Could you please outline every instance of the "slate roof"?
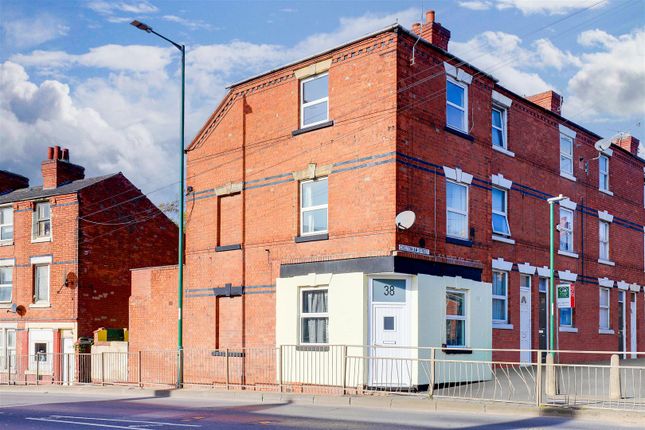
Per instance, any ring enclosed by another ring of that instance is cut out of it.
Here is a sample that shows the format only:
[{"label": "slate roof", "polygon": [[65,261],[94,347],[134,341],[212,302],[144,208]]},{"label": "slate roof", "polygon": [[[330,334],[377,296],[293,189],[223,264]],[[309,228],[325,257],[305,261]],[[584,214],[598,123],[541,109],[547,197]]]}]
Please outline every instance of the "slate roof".
[{"label": "slate roof", "polygon": [[24,201],[59,195],[72,194],[92,185],[119,174],[117,173],[107,175],[73,181],[69,183],[60,186],[56,188],[43,190],[42,186],[31,187],[20,189],[4,194],[0,195],[0,204],[20,201]]}]

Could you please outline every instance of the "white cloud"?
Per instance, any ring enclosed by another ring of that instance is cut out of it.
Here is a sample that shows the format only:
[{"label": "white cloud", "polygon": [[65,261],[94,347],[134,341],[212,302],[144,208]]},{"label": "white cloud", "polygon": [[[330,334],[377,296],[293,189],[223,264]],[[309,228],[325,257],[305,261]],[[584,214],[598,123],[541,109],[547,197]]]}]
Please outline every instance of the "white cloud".
[{"label": "white cloud", "polygon": [[569,65],[580,66],[580,61],[578,57],[569,52],[565,52],[556,47],[549,39],[540,39],[533,43],[536,49],[536,54],[540,61],[540,66],[545,67],[552,67],[558,70],[560,70]]},{"label": "white cloud", "polygon": [[98,1],[92,1],[86,4],[86,7],[100,14],[109,15],[119,12],[123,12],[137,14],[153,13],[158,11],[158,8],[147,1],[129,2],[119,2],[96,0]]},{"label": "white cloud", "polygon": [[15,49],[19,49],[30,48],[60,37],[68,35],[69,27],[61,20],[53,16],[46,14],[42,14],[26,19],[1,19],[0,26],[2,30],[2,44],[6,52]]},{"label": "white cloud", "polygon": [[578,37],[577,40],[579,44],[585,47],[609,47],[617,43],[618,39],[604,31],[599,29],[595,29],[582,32]]},{"label": "white cloud", "polygon": [[547,14],[554,15],[565,14],[577,10],[589,8],[600,8],[608,5],[608,0],[497,0],[496,7],[501,10],[514,8],[520,10],[524,15],[537,14]]},{"label": "white cloud", "polygon": [[645,114],[645,94],[642,89],[645,78],[645,29],[642,28],[631,33],[615,38],[606,34],[584,32],[579,40],[584,44],[598,45],[600,40],[601,49],[597,52],[586,53],[581,56],[581,68],[568,82],[568,102],[564,106],[565,113],[580,118],[591,118],[596,117],[628,119],[633,118],[641,120]]},{"label": "white cloud", "polygon": [[212,30],[213,26],[201,20],[191,20],[174,15],[163,15],[162,19],[169,22],[174,22],[184,26],[192,30],[202,29],[205,30]]},{"label": "white cloud", "polygon": [[467,1],[459,1],[459,6],[468,9],[480,11],[483,10],[489,10],[492,6],[492,2],[484,0],[471,0]]}]

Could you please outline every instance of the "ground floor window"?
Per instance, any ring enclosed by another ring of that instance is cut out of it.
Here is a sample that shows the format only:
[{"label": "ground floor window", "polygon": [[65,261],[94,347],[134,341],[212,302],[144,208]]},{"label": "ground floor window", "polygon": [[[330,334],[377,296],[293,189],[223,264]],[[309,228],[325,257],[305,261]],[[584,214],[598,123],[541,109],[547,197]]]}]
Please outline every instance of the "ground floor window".
[{"label": "ground floor window", "polygon": [[572,327],[574,326],[573,321],[574,310],[571,308],[562,308],[559,310],[560,318],[560,326],[563,327]]},{"label": "ground floor window", "polygon": [[16,365],[15,357],[16,353],[16,333],[14,329],[4,329],[0,328],[0,369],[5,370],[9,369],[9,360],[11,360],[11,364],[12,368]]},{"label": "ground floor window", "polygon": [[329,322],[328,307],[328,289],[317,288],[319,289],[311,289],[301,290],[301,312],[300,316],[301,336],[301,343],[306,344],[328,344],[328,326]]},{"label": "ground floor window", "polygon": [[508,273],[501,271],[493,271],[492,294],[492,315],[493,323],[497,323],[504,324],[508,323],[508,317],[507,313],[508,309]]},{"label": "ground floor window", "polygon": [[466,345],[466,328],[467,324],[466,307],[466,293],[458,291],[448,290],[446,293],[446,346],[453,347],[462,347]]},{"label": "ground floor window", "polygon": [[606,330],[610,328],[610,323],[609,325],[610,317],[609,305],[610,301],[610,290],[607,288],[600,288],[599,309],[599,328]]}]

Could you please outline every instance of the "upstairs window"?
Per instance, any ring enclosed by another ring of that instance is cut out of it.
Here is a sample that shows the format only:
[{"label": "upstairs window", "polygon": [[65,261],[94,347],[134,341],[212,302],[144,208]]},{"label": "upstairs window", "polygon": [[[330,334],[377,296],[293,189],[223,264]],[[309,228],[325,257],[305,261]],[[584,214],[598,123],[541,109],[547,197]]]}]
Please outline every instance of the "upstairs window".
[{"label": "upstairs window", "polygon": [[605,155],[599,155],[599,189],[603,191],[609,191],[609,158]]},{"label": "upstairs window", "polygon": [[564,134],[560,134],[560,173],[563,175],[573,177],[573,140],[571,137]]},{"label": "upstairs window", "polygon": [[492,221],[493,233],[505,236],[510,236],[510,228],[508,219],[507,204],[507,191],[497,188],[492,188]]},{"label": "upstairs window", "polygon": [[51,222],[50,205],[47,201],[43,203],[37,203],[35,209],[33,216],[33,239],[45,239],[51,237]]},{"label": "upstairs window", "polygon": [[328,230],[328,182],[326,177],[319,179],[301,182],[301,209],[300,232],[301,236],[319,234],[325,234]]},{"label": "upstairs window", "polygon": [[50,276],[50,266],[46,264],[41,265],[34,265],[34,304],[44,304],[49,303],[50,295],[50,284],[49,280]]},{"label": "upstairs window", "polygon": [[448,127],[455,129],[464,133],[468,133],[468,119],[467,110],[468,100],[467,85],[452,79],[448,76],[446,83],[447,87],[446,108],[446,123]]},{"label": "upstairs window", "polygon": [[0,267],[0,302],[8,303],[12,301],[12,281],[13,267]]},{"label": "upstairs window", "polygon": [[300,318],[301,322],[301,343],[306,344],[328,344],[328,326],[329,322],[328,307],[328,289],[310,289],[301,291],[301,314]]},{"label": "upstairs window", "polygon": [[307,127],[322,123],[327,122],[329,117],[328,113],[328,74],[324,73],[300,81],[300,91],[301,99],[300,108],[301,128]]},{"label": "upstairs window", "polygon": [[506,116],[507,110],[493,105],[492,112],[492,140],[493,146],[506,149],[507,148],[506,129]]},{"label": "upstairs window", "polygon": [[559,247],[560,251],[570,252],[574,252],[573,243],[573,211],[562,207],[560,207],[560,222],[558,227],[560,234],[560,245]]},{"label": "upstairs window", "polygon": [[446,234],[451,237],[468,240],[468,186],[447,180],[446,185],[447,229]]},{"label": "upstairs window", "polygon": [[6,207],[0,207],[0,242],[13,240],[13,233],[14,229],[13,222],[13,208],[10,206]]},{"label": "upstairs window", "polygon": [[599,260],[610,261],[609,248],[609,223],[605,221],[600,221],[599,226]]}]

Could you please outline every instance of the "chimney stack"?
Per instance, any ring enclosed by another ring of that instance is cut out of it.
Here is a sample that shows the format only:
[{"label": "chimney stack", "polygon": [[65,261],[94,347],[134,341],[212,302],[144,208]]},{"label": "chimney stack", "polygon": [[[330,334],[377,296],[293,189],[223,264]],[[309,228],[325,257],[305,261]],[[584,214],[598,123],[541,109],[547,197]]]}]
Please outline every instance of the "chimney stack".
[{"label": "chimney stack", "polygon": [[445,28],[439,23],[435,21],[435,11],[431,10],[426,11],[425,24],[415,23],[412,27],[412,31],[416,34],[422,37],[432,44],[448,52],[448,45],[451,34],[449,30]]},{"label": "chimney stack", "polygon": [[69,149],[58,146],[48,148],[48,159],[42,162],[41,168],[43,180],[43,189],[52,189],[70,182],[84,178],[84,167],[69,162]]},{"label": "chimney stack", "polygon": [[549,90],[538,94],[526,97],[526,99],[538,105],[561,116],[562,96],[557,93],[553,91]]},{"label": "chimney stack", "polygon": [[629,133],[623,134],[617,139],[612,143],[628,151],[637,157],[640,141]]},{"label": "chimney stack", "polygon": [[20,175],[4,170],[0,170],[0,195],[8,193],[20,189],[29,187],[29,179]]}]

